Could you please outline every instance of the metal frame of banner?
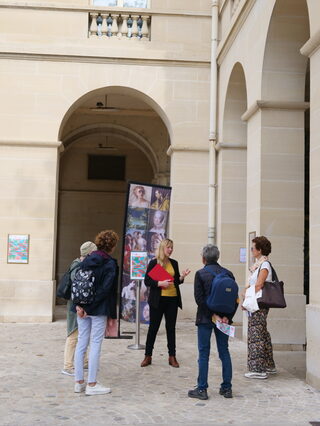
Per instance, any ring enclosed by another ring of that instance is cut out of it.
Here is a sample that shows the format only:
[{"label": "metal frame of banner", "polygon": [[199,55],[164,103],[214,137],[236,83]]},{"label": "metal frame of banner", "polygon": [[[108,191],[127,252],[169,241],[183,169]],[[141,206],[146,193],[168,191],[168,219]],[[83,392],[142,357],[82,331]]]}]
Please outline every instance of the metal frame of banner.
[{"label": "metal frame of banner", "polygon": [[145,349],[145,345],[140,344],[140,297],[141,281],[139,280],[135,280],[136,282],[136,326],[135,339],[135,343],[131,345],[128,346],[128,349],[140,350]]}]

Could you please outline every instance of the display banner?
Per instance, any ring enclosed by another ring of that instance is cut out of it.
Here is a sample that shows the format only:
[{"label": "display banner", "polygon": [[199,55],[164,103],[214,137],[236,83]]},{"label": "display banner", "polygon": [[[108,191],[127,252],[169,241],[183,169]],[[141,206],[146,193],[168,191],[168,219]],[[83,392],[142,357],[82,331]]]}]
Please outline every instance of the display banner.
[{"label": "display banner", "polygon": [[155,257],[156,250],[161,242],[167,236],[171,191],[171,187],[152,185],[134,182],[130,182],[128,186],[126,215],[125,217],[122,270],[121,293],[121,318],[130,322],[136,322],[136,288],[140,288],[136,285],[136,280],[141,280],[140,295],[140,322],[145,323],[149,323],[148,290],[143,281],[148,262]]}]

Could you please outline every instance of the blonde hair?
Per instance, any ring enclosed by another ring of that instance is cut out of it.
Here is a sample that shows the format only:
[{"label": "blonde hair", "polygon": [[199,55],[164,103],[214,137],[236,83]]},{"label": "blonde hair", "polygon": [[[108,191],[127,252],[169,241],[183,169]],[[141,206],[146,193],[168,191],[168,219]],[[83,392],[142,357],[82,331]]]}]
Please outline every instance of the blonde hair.
[{"label": "blonde hair", "polygon": [[164,266],[165,262],[167,259],[167,257],[164,252],[164,248],[167,247],[173,247],[173,242],[171,239],[167,238],[166,238],[162,240],[157,250],[156,259],[157,257],[157,263],[161,265],[162,266]]}]

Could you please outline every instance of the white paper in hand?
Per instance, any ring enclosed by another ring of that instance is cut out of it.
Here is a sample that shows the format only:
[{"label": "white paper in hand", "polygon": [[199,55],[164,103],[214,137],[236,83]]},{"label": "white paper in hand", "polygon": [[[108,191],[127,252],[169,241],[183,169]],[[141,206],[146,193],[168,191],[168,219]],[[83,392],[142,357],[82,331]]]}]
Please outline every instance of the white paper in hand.
[{"label": "white paper in hand", "polygon": [[235,327],[225,323],[223,323],[217,320],[216,322],[216,326],[219,330],[225,334],[226,334],[231,337],[234,337],[235,335]]}]

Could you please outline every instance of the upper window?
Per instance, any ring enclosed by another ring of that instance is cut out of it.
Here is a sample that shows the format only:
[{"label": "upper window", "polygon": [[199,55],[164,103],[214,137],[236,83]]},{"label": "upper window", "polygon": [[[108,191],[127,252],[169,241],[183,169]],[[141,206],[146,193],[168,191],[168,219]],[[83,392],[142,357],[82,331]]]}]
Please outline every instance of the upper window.
[{"label": "upper window", "polygon": [[148,0],[93,0],[93,5],[98,6],[105,6],[120,7],[147,8],[148,6]]}]

